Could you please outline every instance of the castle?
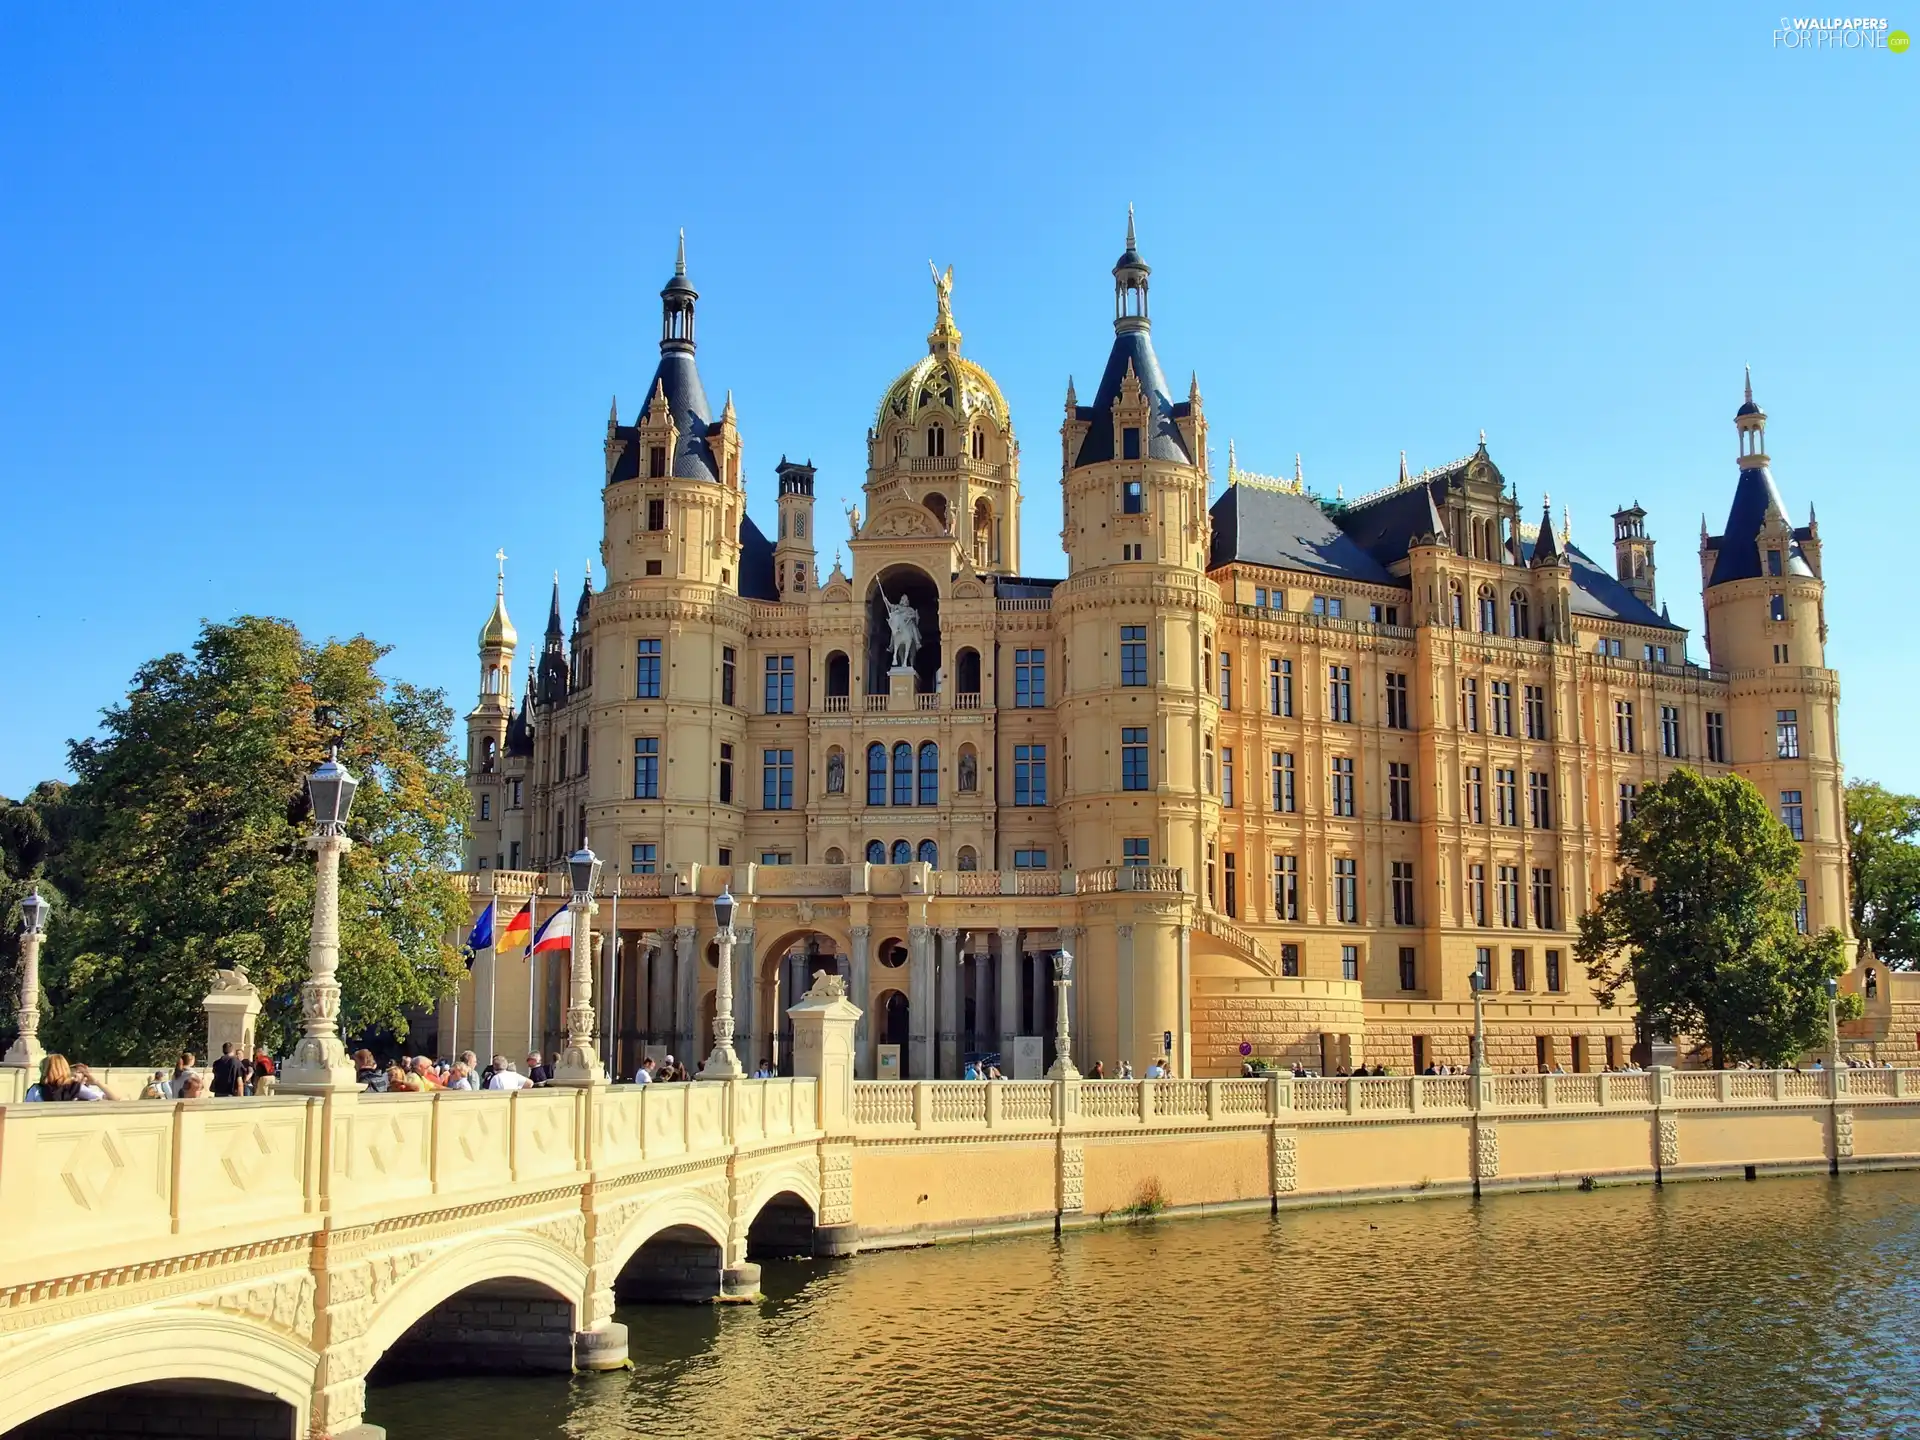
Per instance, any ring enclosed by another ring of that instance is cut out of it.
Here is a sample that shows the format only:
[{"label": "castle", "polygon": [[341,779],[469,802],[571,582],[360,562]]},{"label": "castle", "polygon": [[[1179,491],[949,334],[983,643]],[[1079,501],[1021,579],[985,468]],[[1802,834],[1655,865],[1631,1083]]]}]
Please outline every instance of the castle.
[{"label": "castle", "polygon": [[[1312,1066],[1466,1064],[1475,971],[1485,976],[1489,1061],[1504,1069],[1624,1063],[1632,1015],[1598,1007],[1572,952],[1579,914],[1615,877],[1616,836],[1640,789],[1680,765],[1748,776],[1802,841],[1803,924],[1848,930],[1836,674],[1826,667],[1819,527],[1793,524],[1773,483],[1752,382],[1736,416],[1738,476],[1725,527],[1699,544],[1709,663],[1697,664],[1656,596],[1655,544],[1638,503],[1614,514],[1613,565],[1596,564],[1546,512],[1534,527],[1486,447],[1353,500],[1317,498],[1300,482],[1229,470],[1210,504],[1209,424],[1197,381],[1176,398],[1151,342],[1150,279],[1131,220],[1114,274],[1113,340],[1090,402],[1068,387],[1059,434],[1067,577],[1031,578],[1020,566],[1020,451],[1005,396],[963,346],[944,273],[925,350],[884,390],[869,429],[863,503],[849,512],[848,564],[823,569],[813,467],[782,459],[771,535],[748,514],[743,438],[730,397],[716,413],[696,364],[696,293],[681,255],[662,294],[660,360],[639,413],[606,424],[601,565],[565,625],[559,587],[521,693],[503,583],[479,640],[480,697],[467,722],[473,821],[467,879],[476,901],[563,895],[564,858],[586,840],[609,865],[596,923],[602,1050],[627,1075],[644,1052],[698,1059],[710,1046],[717,957],[710,897],[725,883],[741,903],[734,992],[741,1059],[790,1064],[786,1011],[816,968],[839,971],[860,1009],[859,1074],[949,1078],[974,1054],[1046,1065],[1064,996],[1078,1065],[1167,1062],[1178,1075],[1238,1074],[1245,1056]],[[554,1047],[564,1022],[564,958],[514,954],[483,958],[462,993],[458,1045]],[[1056,985],[1053,954],[1074,953],[1071,987]]]}]

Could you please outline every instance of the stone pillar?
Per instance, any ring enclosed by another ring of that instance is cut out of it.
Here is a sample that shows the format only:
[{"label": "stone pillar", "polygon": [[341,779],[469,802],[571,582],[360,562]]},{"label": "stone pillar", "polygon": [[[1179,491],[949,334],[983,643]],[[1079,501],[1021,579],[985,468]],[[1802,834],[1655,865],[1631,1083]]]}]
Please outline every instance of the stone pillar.
[{"label": "stone pillar", "polygon": [[692,1069],[704,1058],[696,1053],[697,1031],[698,956],[696,949],[696,928],[692,925],[674,926],[675,953],[673,983],[673,1022],[671,1039],[667,1043],[679,1062]]},{"label": "stone pillar", "polygon": [[939,1078],[958,1078],[960,1071],[958,1055],[959,990],[958,985],[958,930],[954,927],[942,927],[940,932],[938,1039],[938,1060]]},{"label": "stone pillar", "polygon": [[934,1041],[937,1007],[931,949],[931,930],[926,925],[910,925],[908,932],[909,964],[911,969],[909,1059],[912,1080],[934,1079]]},{"label": "stone pillar", "polygon": [[553,1084],[568,1086],[592,1086],[606,1083],[606,1076],[595,1039],[597,1016],[593,995],[595,962],[590,919],[597,906],[590,898],[583,898],[570,905],[570,939],[566,1044],[553,1071]]},{"label": "stone pillar", "polygon": [[1175,1028],[1174,1074],[1189,1078],[1193,1077],[1192,1042],[1192,1001],[1190,927],[1178,926],[1175,930],[1177,960],[1178,1022]]},{"label": "stone pillar", "polygon": [[[754,927],[735,925],[736,940],[733,957],[733,1008],[735,1024],[736,1048],[744,1072],[750,1075],[762,1056],[758,1048],[763,1041],[756,1031],[755,1017],[758,1011],[756,985],[758,965],[755,950]],[[748,1053],[741,1054],[738,1047],[744,1041]]]},{"label": "stone pillar", "polygon": [[1123,1063],[1134,1063],[1136,1076],[1143,1074],[1146,1062],[1135,1057],[1134,937],[1135,926],[1129,922],[1116,925],[1117,949],[1116,976],[1116,1042],[1118,1049],[1110,1075],[1117,1078],[1123,1071]]},{"label": "stone pillar", "polygon": [[787,1012],[793,1027],[794,1075],[818,1080],[818,1124],[828,1134],[845,1133],[852,1124],[855,1035],[861,1011],[849,1001],[845,979],[822,970],[814,976],[812,985]]},{"label": "stone pillar", "polygon": [[1020,1023],[1020,999],[1022,991],[1020,968],[1020,929],[1015,926],[1000,926],[999,931],[998,982],[996,989],[998,1020],[998,1047],[1001,1053],[1001,1066],[1004,1073],[1013,1074],[1013,1056]]},{"label": "stone pillar", "polygon": [[642,972],[647,988],[646,1013],[643,1034],[643,1050],[657,1057],[671,1043],[673,1034],[674,959],[666,944],[671,932],[649,932],[645,944]]},{"label": "stone pillar", "polygon": [[202,1001],[207,1025],[206,1056],[209,1062],[220,1055],[224,1045],[232,1044],[235,1056],[250,1058],[255,1052],[255,1027],[261,1004],[259,992],[249,981],[244,970],[217,970],[213,988]]},{"label": "stone pillar", "polygon": [[857,923],[850,928],[851,948],[848,979],[849,1001],[861,1012],[856,1023],[854,1042],[855,1077],[865,1079],[873,1077],[873,1052],[870,1040],[870,1020],[867,1012],[870,1008],[870,978],[869,974],[871,926]]},{"label": "stone pillar", "polygon": [[1177,991],[1178,963],[1171,926],[1159,923],[1141,922],[1131,926],[1131,951],[1133,1018],[1132,1033],[1123,1033],[1123,1042],[1131,1046],[1136,1075],[1144,1074],[1145,1067],[1165,1054],[1163,1038],[1167,1032],[1178,1032],[1180,1005]]}]

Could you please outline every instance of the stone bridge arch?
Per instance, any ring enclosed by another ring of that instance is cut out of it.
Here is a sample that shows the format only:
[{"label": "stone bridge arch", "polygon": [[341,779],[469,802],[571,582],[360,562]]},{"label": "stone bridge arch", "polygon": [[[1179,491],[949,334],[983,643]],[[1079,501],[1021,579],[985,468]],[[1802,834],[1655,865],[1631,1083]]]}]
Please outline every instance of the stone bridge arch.
[{"label": "stone bridge arch", "polygon": [[[388,1293],[379,1295],[377,1282],[370,1289],[364,1326],[352,1326],[350,1316],[345,1329],[360,1334],[368,1369],[419,1322],[463,1292],[493,1285],[528,1287],[550,1293],[570,1307],[571,1330],[587,1328],[577,1322],[590,1305],[590,1276],[582,1254],[529,1228],[486,1231],[458,1238],[444,1253],[427,1260]],[[405,1257],[374,1257],[361,1265],[376,1277],[386,1264],[405,1263]],[[560,1227],[584,1241],[584,1228],[577,1214],[562,1218]],[[336,1307],[336,1333],[343,1327]]]},{"label": "stone bridge arch", "polygon": [[[157,1313],[143,1309],[108,1320],[76,1335],[64,1328],[41,1344],[14,1348],[0,1365],[0,1434],[8,1434],[38,1417],[46,1425],[57,1424],[56,1410],[117,1391],[185,1382],[223,1386],[286,1407],[293,1434],[308,1434],[310,1405],[321,1360],[310,1345],[249,1317],[188,1309],[169,1309]],[[204,1420],[209,1397],[177,1397]],[[142,1395],[144,1409],[166,1408],[146,1402],[159,1396]]]}]

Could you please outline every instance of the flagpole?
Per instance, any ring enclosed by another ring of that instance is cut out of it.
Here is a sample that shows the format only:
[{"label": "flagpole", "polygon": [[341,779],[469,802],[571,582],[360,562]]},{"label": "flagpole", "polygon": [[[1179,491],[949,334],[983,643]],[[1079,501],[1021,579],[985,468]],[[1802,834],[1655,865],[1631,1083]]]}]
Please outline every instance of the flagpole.
[{"label": "flagpole", "polygon": [[533,891],[529,900],[529,924],[526,955],[527,965],[528,1008],[526,1053],[531,1055],[536,1049],[534,1032],[535,1016],[535,973],[537,969],[537,959],[533,946],[538,927],[538,892],[540,880],[545,875],[542,871],[540,876],[535,879]]},{"label": "flagpole", "polygon": [[[487,1019],[484,1052],[479,1058],[483,1066],[491,1064],[495,1042],[497,987],[497,946],[490,942],[486,949],[487,981],[487,992],[488,1004],[486,1008]],[[476,1039],[478,1035],[479,1026],[476,1018]]]}]

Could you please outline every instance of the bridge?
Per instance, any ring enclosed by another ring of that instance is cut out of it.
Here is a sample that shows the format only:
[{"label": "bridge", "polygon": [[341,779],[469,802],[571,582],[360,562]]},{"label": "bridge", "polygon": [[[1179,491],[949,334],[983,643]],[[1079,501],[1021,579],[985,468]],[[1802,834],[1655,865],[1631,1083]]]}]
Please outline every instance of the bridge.
[{"label": "bridge", "polygon": [[1149,1213],[1255,1209],[1383,1197],[1920,1164],[1920,1071],[1873,1070],[1140,1081],[855,1081],[851,1070],[855,1008],[823,982],[792,1011],[804,1074],[790,1079],[456,1093],[0,1106],[0,1433],[24,1436],[212,1435],[370,1439],[368,1378],[452,1369],[586,1371],[624,1366],[627,1338],[615,1305],[753,1299],[761,1257],[844,1253],[979,1234],[1056,1229]]}]

